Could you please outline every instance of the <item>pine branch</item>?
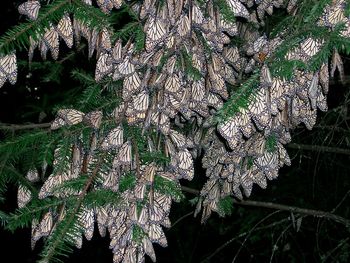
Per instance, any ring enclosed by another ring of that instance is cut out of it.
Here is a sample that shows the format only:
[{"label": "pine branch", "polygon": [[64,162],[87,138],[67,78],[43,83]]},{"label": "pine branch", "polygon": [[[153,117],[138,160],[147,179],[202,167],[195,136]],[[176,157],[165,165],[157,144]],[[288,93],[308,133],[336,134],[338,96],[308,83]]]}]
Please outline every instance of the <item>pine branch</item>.
[{"label": "pine branch", "polygon": [[49,26],[49,22],[58,20],[63,16],[64,11],[68,10],[71,0],[62,0],[60,1],[56,1],[51,4],[46,6],[45,8],[41,8],[38,18],[34,21],[30,21],[14,27],[6,32],[0,39],[0,52],[7,53],[11,52],[16,49],[19,51],[27,45],[29,45],[29,36],[32,36],[35,41],[38,36],[36,32],[43,32],[45,28]]},{"label": "pine branch", "polygon": [[[309,209],[286,205],[273,203],[271,202],[266,202],[249,200],[245,200],[239,201],[233,200],[233,203],[237,205],[244,206],[248,206],[265,208],[283,211],[287,211],[300,214],[314,216],[314,217],[330,219],[334,221],[342,224],[346,226],[346,227],[350,227],[350,220],[326,211]],[[182,191],[198,195],[200,194],[200,190],[194,189],[187,187],[183,186],[181,187]]]},{"label": "pine branch", "polygon": [[90,187],[98,175],[98,172],[103,160],[103,157],[100,157],[91,175],[87,181],[82,191],[78,196],[78,199],[72,211],[68,216],[70,216],[65,220],[67,221],[62,230],[60,234],[61,234],[61,238],[57,238],[50,244],[45,249],[42,254],[42,258],[40,262],[49,262],[57,255],[55,254],[59,254],[59,246],[65,241],[64,237],[66,233],[70,230],[69,228],[72,224],[78,213],[80,208],[84,201],[84,199]]}]

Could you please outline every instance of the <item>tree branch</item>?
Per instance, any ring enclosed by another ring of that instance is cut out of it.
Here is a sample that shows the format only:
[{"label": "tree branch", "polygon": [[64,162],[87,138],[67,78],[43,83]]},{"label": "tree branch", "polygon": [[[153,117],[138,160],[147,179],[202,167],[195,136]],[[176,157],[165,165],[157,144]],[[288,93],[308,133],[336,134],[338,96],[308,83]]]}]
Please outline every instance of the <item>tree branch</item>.
[{"label": "tree branch", "polygon": [[[318,210],[309,209],[286,205],[269,202],[256,201],[252,200],[244,200],[240,201],[234,200],[233,203],[237,205],[244,206],[258,207],[283,211],[288,211],[294,213],[305,215],[308,215],[320,218],[326,218],[342,224],[346,226],[347,228],[350,227],[350,219],[347,219],[329,212]],[[182,191],[193,194],[198,195],[200,194],[200,190],[194,189],[187,187],[183,186],[181,187]]]},{"label": "tree branch", "polygon": [[287,148],[303,150],[314,151],[331,153],[340,154],[350,155],[350,150],[342,148],[332,147],[317,145],[311,145],[301,144],[291,143],[287,145]]},{"label": "tree branch", "polygon": [[10,124],[0,123],[0,130],[9,130],[14,131],[19,130],[34,129],[39,128],[37,129],[48,128],[51,126],[51,123],[44,123],[36,124],[32,123],[28,124]]}]

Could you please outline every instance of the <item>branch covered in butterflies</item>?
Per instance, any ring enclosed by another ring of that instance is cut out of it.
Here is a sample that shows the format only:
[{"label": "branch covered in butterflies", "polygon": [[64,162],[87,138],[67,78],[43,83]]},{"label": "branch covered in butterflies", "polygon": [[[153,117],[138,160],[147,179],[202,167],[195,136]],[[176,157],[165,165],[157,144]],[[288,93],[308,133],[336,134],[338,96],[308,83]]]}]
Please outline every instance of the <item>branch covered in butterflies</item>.
[{"label": "branch covered in butterflies", "polygon": [[[276,203],[259,201],[249,200],[240,200],[242,201],[233,200],[233,203],[241,206],[256,207],[272,209],[283,211],[288,211],[292,213],[296,213],[298,214],[314,216],[314,217],[330,219],[343,225],[350,228],[350,219],[348,219],[332,213],[320,210],[309,209],[286,205]],[[183,186],[180,188],[185,192],[198,195],[201,194],[199,190]]]},{"label": "branch covered in butterflies", "polygon": [[[325,146],[317,145],[311,145],[292,143],[290,143],[286,146],[291,149],[295,149],[311,151],[315,151],[340,154],[350,155],[350,150],[334,147]],[[50,127],[51,123],[47,123],[33,124],[35,123],[27,124],[10,124],[0,123],[0,130],[9,130],[14,131],[18,130],[37,129],[45,129]],[[183,186],[183,190],[190,193],[197,194],[197,190],[191,189]]]}]

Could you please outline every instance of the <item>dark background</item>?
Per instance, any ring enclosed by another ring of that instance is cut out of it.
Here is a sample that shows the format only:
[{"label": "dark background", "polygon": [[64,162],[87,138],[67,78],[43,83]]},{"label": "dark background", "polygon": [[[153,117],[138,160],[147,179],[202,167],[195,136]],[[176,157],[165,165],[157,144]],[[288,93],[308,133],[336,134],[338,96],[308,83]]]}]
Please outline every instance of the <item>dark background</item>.
[{"label": "dark background", "polygon": [[[189,201],[196,197],[186,193],[187,200],[173,205],[170,217],[173,223],[179,220],[172,228],[165,230],[168,241],[168,248],[161,248],[155,244],[157,262],[204,262],[213,252],[227,241],[241,235],[206,262],[231,262],[239,250],[236,262],[350,262],[350,252],[349,230],[342,225],[329,220],[309,216],[303,219],[299,232],[292,227],[291,213],[280,212],[262,220],[273,211],[262,208],[234,207],[232,215],[221,219],[216,213],[202,226],[199,219],[190,214],[194,208]],[[326,211],[331,211],[346,218],[350,218],[349,199],[346,195],[350,188],[350,156],[318,151],[307,151],[288,149],[293,165],[281,169],[278,180],[269,182],[268,187],[265,191],[255,186],[250,200],[257,200]],[[63,62],[61,61],[69,52],[62,45],[58,62],[48,61],[43,68],[34,62],[42,62],[40,56],[36,53],[31,69],[26,62],[27,57],[26,52],[19,52],[19,81],[14,87],[7,83],[0,89],[0,122],[6,123],[47,122],[53,119],[53,109],[56,104],[71,104],[83,89],[79,83],[69,76],[71,71],[76,66],[94,74],[95,59],[88,60],[86,48]],[[329,113],[319,113],[317,127],[312,131],[306,131],[304,127],[297,128],[292,134],[293,142],[300,144],[317,145],[350,149],[349,83],[344,85],[339,83],[337,77],[332,82],[328,99]],[[30,250],[30,229],[21,229],[12,233],[0,228],[0,262],[36,262],[43,240],[39,241],[34,251]],[[109,243],[108,237],[102,239],[97,232],[91,242],[84,240],[82,249],[74,252],[65,262],[112,262],[112,252],[108,249]],[[0,18],[0,35],[13,25],[26,20],[17,13],[17,6],[21,1],[1,1]],[[7,202],[0,204],[0,209],[8,212],[16,210],[16,186],[9,186]],[[204,173],[197,164],[197,177],[186,185],[199,190],[205,179]],[[59,69],[59,78],[55,81],[50,80],[52,68]],[[349,74],[349,58],[344,56],[346,74]],[[275,227],[267,227],[275,222]],[[260,226],[267,228],[259,230]]]}]

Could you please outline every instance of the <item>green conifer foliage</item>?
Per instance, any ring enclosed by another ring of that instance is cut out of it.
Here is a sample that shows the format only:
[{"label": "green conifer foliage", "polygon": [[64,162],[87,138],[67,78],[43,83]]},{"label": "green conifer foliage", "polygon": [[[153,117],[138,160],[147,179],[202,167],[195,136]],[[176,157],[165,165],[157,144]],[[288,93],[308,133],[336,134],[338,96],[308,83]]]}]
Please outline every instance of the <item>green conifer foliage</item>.
[{"label": "green conifer foliage", "polygon": [[[192,180],[195,175],[194,160],[199,158],[208,178],[200,192],[196,213],[201,213],[203,223],[214,211],[221,215],[230,214],[235,199],[250,197],[254,183],[265,189],[268,181],[277,178],[281,166],[292,164],[284,146],[291,141],[290,131],[302,122],[310,130],[315,124],[318,110],[326,111],[329,75],[334,76],[336,70],[344,78],[343,64],[339,52],[350,53],[350,28],[349,5],[345,0],[143,0],[53,0],[46,4],[42,1],[30,0],[19,5],[19,12],[28,17],[27,21],[11,28],[0,39],[0,86],[17,83],[17,54],[26,49],[33,67],[62,57],[62,44],[72,49],[73,53],[80,48],[88,50],[86,59],[96,57],[97,62],[94,78],[78,67],[71,73],[73,78],[81,83],[83,88],[74,105],[58,105],[55,118],[47,130],[26,132],[0,144],[1,165],[0,176],[0,190],[13,181],[18,184],[18,209],[12,214],[0,213],[0,217],[10,231],[23,226],[32,226],[32,247],[40,238],[45,238],[45,246],[41,253],[41,262],[59,262],[72,251],[72,246],[81,247],[84,235],[88,241],[93,237],[95,221],[102,236],[109,232],[114,262],[143,262],[146,254],[155,262],[156,258],[152,243],[168,246],[163,229],[171,226],[169,215],[172,202],[179,202],[183,197],[180,180]],[[24,167],[25,176],[13,169],[18,162]],[[44,61],[33,61],[34,52],[39,52]],[[53,76],[64,69],[59,66],[50,71]],[[120,22],[127,15],[128,21]]]}]

